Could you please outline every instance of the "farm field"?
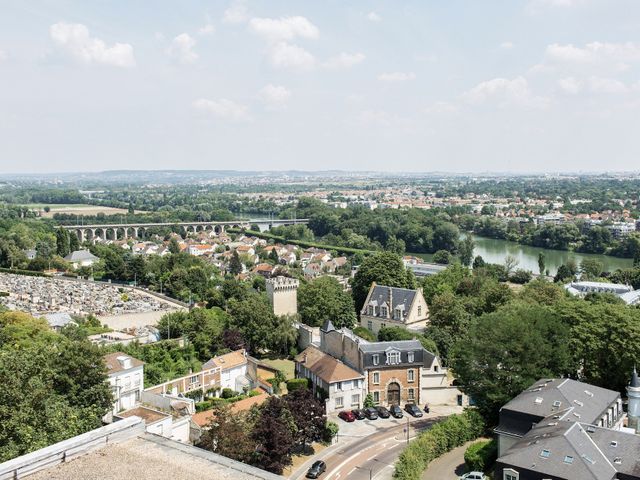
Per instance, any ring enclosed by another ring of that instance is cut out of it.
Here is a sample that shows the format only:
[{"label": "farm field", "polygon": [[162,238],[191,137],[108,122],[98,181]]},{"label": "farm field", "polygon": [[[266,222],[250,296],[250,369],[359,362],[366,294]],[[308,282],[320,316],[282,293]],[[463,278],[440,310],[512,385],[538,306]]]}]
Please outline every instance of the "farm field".
[{"label": "farm field", "polygon": [[[29,208],[40,212],[40,215],[44,218],[52,218],[55,213],[86,215],[92,216],[101,213],[108,215],[126,214],[127,210],[126,209],[103,206],[99,206],[86,204],[45,204],[36,203],[25,205]],[[51,210],[45,213],[44,209],[47,205]],[[144,211],[136,210],[135,213],[145,213]]]}]

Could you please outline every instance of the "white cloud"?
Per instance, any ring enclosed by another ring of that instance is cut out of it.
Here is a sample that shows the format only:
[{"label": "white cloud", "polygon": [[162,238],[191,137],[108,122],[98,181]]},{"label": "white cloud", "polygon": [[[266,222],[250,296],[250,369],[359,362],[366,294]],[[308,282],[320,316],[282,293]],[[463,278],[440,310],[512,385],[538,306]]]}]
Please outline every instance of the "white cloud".
[{"label": "white cloud", "polygon": [[319,37],[319,31],[317,27],[306,18],[301,16],[294,16],[290,17],[282,17],[277,19],[269,18],[252,18],[249,23],[251,31],[263,37],[271,42],[288,41],[292,40],[298,37],[304,38],[315,39]]},{"label": "white cloud", "polygon": [[373,11],[369,13],[368,12],[367,18],[372,22],[379,22],[383,19],[382,18],[379,14],[374,11]]},{"label": "white cloud", "polygon": [[271,65],[276,68],[288,69],[296,71],[308,71],[314,68],[316,64],[314,56],[302,47],[284,42],[279,42],[270,46],[267,53]]},{"label": "white cloud", "polygon": [[236,24],[247,22],[248,18],[248,11],[246,6],[244,2],[240,0],[237,0],[232,3],[230,7],[226,9],[223,15],[223,23]]},{"label": "white cloud", "polygon": [[610,93],[612,94],[625,93],[629,91],[629,88],[622,82],[613,78],[609,78],[591,77],[589,80],[589,87],[592,92],[597,93]]},{"label": "white cloud", "polygon": [[500,48],[505,49],[511,49],[515,47],[514,43],[513,43],[510,41],[506,41],[500,44]]},{"label": "white cloud", "polygon": [[591,42],[582,47],[575,46],[572,44],[561,45],[557,44],[548,45],[545,53],[545,61],[551,64],[576,67],[586,66],[605,69],[609,69],[613,68],[620,71],[626,70],[631,62],[640,62],[640,44],[636,44],[631,42],[623,43],[613,43]]},{"label": "white cloud", "polygon": [[202,27],[198,29],[198,34],[203,35],[210,35],[214,33],[215,33],[215,28],[213,24],[207,23]]},{"label": "white cloud", "polygon": [[85,64],[98,64],[122,67],[130,67],[135,66],[135,60],[133,52],[133,48],[130,44],[116,43],[112,46],[107,46],[103,40],[91,36],[87,27],[82,24],[71,24],[60,22],[50,26],[50,35],[53,41],[60,49],[65,51],[73,57]]},{"label": "white cloud", "polygon": [[345,68],[349,68],[364,61],[366,57],[361,53],[349,53],[343,52],[338,55],[330,58],[323,64],[327,68],[334,69]]},{"label": "white cloud", "polygon": [[167,50],[167,55],[181,63],[194,63],[200,56],[192,50],[196,44],[196,40],[186,33],[182,33],[174,38]]},{"label": "white cloud", "polygon": [[414,80],[416,77],[415,73],[411,72],[391,72],[389,73],[383,73],[377,76],[378,80],[385,82],[402,82],[407,81]]},{"label": "white cloud", "polygon": [[582,89],[582,81],[573,77],[561,78],[563,79],[558,80],[558,84],[563,91],[569,94],[575,95],[579,93]]},{"label": "white cloud", "polygon": [[235,122],[244,122],[252,120],[248,107],[234,102],[228,99],[209,100],[208,99],[201,98],[193,102],[193,107],[200,111],[212,114],[217,117]]},{"label": "white cloud", "polygon": [[4,50],[0,49],[0,62],[6,60],[8,58],[8,54]]},{"label": "white cloud", "polygon": [[284,107],[291,96],[291,92],[283,86],[268,84],[260,90],[259,95],[260,100],[270,109],[280,109]]},{"label": "white cloud", "polygon": [[502,108],[512,106],[539,109],[546,108],[550,101],[546,98],[533,95],[525,78],[518,77],[512,80],[503,78],[495,78],[491,80],[483,82],[463,94],[462,98],[469,103],[473,105],[480,105],[490,103],[494,103]]}]

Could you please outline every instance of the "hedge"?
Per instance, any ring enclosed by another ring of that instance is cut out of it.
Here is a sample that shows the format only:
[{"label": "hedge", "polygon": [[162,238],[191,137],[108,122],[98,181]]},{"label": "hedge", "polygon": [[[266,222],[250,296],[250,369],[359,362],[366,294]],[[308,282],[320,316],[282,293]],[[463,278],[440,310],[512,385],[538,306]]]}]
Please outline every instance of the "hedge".
[{"label": "hedge", "polygon": [[469,446],[465,452],[464,459],[467,466],[470,471],[487,471],[495,461],[497,457],[497,445],[495,440],[488,440],[486,441],[480,441]]},{"label": "hedge", "polygon": [[479,413],[473,409],[468,409],[460,415],[453,415],[420,434],[401,454],[395,466],[394,478],[404,480],[419,480],[430,462],[449,451],[479,437],[485,431],[485,424]]},{"label": "hedge", "polygon": [[29,276],[45,277],[49,277],[52,276],[39,271],[23,270],[19,269],[1,268],[0,267],[0,272],[2,272],[20,275]]},{"label": "hedge", "polygon": [[287,391],[288,393],[304,388],[309,388],[309,383],[308,379],[304,378],[295,378],[297,379],[292,379],[287,381],[286,383]]},{"label": "hedge", "polygon": [[276,235],[270,233],[251,230],[229,228],[225,230],[230,233],[240,233],[266,239],[271,239],[279,242],[307,247],[321,248],[327,250],[333,250],[348,254],[354,254],[358,253],[365,254],[371,254],[375,253],[374,251],[354,248],[323,244],[309,241],[290,239],[286,239],[285,237]]}]

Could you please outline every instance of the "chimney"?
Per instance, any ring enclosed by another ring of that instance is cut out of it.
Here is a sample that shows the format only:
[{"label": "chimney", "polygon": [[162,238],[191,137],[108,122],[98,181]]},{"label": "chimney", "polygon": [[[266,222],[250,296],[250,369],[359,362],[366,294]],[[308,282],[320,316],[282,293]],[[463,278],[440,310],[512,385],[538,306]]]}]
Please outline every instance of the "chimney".
[{"label": "chimney", "polygon": [[304,353],[303,358],[303,364],[306,364],[307,360],[307,353]]},{"label": "chimney", "polygon": [[388,292],[389,302],[387,311],[388,315],[387,315],[388,317],[393,308],[392,288],[393,287],[388,287]]}]

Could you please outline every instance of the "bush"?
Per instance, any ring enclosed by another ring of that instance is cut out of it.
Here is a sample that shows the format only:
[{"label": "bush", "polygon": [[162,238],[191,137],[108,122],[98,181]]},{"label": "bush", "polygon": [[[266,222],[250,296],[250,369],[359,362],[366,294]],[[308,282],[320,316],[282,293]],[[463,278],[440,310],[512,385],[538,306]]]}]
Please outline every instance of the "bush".
[{"label": "bush", "polygon": [[229,399],[237,395],[236,394],[231,388],[225,388],[222,390],[221,397],[224,399]]},{"label": "bush", "polygon": [[369,330],[361,326],[356,327],[352,330],[354,334],[366,340],[374,342],[377,340],[375,334]]},{"label": "bush", "polygon": [[475,443],[467,448],[464,455],[465,463],[470,471],[487,471],[494,463],[497,457],[497,446],[495,440],[488,440]]},{"label": "bush", "polygon": [[510,282],[518,284],[525,284],[531,281],[532,277],[532,273],[529,271],[521,269],[517,269],[510,277]]},{"label": "bush", "polygon": [[364,408],[374,407],[375,405],[372,394],[370,393],[366,395],[366,396],[363,404]]},{"label": "bush", "polygon": [[304,378],[298,378],[294,379],[291,379],[286,382],[287,390],[288,393],[304,388],[309,388],[309,384],[308,379]]},{"label": "bush", "polygon": [[451,263],[451,255],[449,251],[445,250],[439,250],[434,253],[434,254],[432,259],[434,263],[447,265]]},{"label": "bush", "polygon": [[339,430],[339,426],[335,423],[330,421],[327,421],[325,427],[323,438],[324,442],[327,443],[331,442],[331,441],[337,434]]},{"label": "bush", "polygon": [[394,478],[404,480],[419,480],[429,463],[443,454],[481,435],[485,428],[484,420],[475,409],[467,409],[462,415],[453,415],[420,434],[401,454],[395,467]]}]

